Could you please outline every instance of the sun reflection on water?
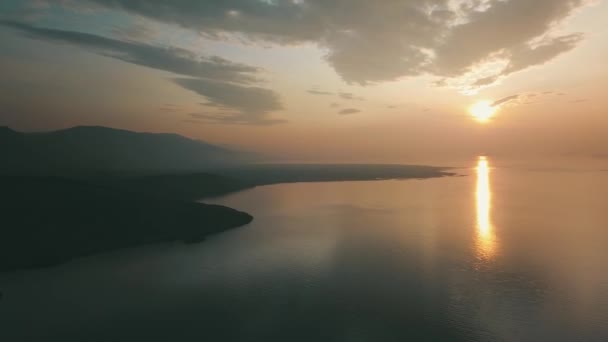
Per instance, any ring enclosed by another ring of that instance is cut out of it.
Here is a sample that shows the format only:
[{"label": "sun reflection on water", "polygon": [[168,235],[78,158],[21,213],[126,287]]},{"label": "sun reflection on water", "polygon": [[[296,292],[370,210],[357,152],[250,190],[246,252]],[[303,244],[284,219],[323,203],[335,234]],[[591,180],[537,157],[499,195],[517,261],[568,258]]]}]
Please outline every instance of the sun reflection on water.
[{"label": "sun reflection on water", "polygon": [[483,157],[479,157],[476,169],[477,176],[476,191],[477,234],[477,250],[478,256],[484,259],[489,259],[495,254],[496,244],[494,232],[491,220],[491,199],[490,176],[490,170],[487,157]]}]

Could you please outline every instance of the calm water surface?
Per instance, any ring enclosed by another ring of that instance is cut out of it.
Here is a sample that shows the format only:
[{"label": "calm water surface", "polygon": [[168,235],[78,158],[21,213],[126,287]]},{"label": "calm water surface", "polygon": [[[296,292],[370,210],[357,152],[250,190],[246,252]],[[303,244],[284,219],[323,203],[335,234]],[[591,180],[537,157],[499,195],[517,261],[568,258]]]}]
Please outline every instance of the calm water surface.
[{"label": "calm water surface", "polygon": [[459,172],[466,176],[424,180],[291,184],[260,187],[211,201],[252,213],[256,220],[248,226],[223,233],[201,244],[151,246],[82,259],[51,269],[0,275],[4,297],[0,302],[0,341],[414,341],[608,341],[608,172],[592,169],[581,170],[546,168],[496,167],[491,160],[481,158]]}]

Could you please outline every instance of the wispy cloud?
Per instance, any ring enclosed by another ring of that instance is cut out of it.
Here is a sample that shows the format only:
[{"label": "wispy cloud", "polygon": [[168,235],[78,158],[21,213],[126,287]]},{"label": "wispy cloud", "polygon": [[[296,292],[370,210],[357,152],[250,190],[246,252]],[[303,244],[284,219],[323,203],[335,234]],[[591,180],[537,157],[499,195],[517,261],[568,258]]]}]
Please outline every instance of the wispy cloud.
[{"label": "wispy cloud", "polygon": [[207,113],[203,114],[197,114],[193,117],[213,122],[263,125],[274,124],[284,122],[283,120],[277,120],[268,118],[267,113],[279,110],[283,108],[277,94],[270,90],[258,87],[245,86],[203,79],[185,78],[180,78],[175,80],[176,83],[185,88],[208,98],[211,103],[216,105],[220,108],[231,109],[237,110],[228,113],[212,114]]},{"label": "wispy cloud", "polygon": [[505,97],[495,101],[491,104],[492,107],[496,107],[511,101],[518,99],[520,96],[518,93],[517,95],[513,95]]},{"label": "wispy cloud", "polygon": [[366,100],[363,97],[357,96],[352,93],[344,92],[342,92],[338,94],[340,98],[347,100],[351,100],[362,101]]},{"label": "wispy cloud", "polygon": [[326,96],[335,95],[334,93],[330,92],[313,89],[309,90],[307,92],[313,95],[322,95]]},{"label": "wispy cloud", "polygon": [[217,56],[198,56],[188,50],[172,47],[160,47],[134,41],[124,41],[86,33],[37,27],[26,23],[10,21],[0,21],[1,26],[9,27],[22,33],[30,38],[65,43],[81,47],[97,54],[125,62],[189,77],[177,79],[176,83],[183,87],[207,98],[210,103],[237,111],[235,115],[239,118],[238,123],[265,124],[278,121],[267,118],[271,112],[282,108],[278,95],[272,90],[254,86],[261,81],[261,69],[247,65],[232,62]]},{"label": "wispy cloud", "polygon": [[172,113],[179,112],[182,110],[181,106],[173,104],[164,104],[158,109],[161,111],[168,113]]},{"label": "wispy cloud", "polygon": [[338,112],[338,114],[343,115],[349,115],[358,113],[362,112],[361,110],[354,108],[346,108],[348,109],[344,109]]},{"label": "wispy cloud", "polygon": [[254,83],[260,80],[258,74],[261,69],[242,64],[234,63],[217,56],[200,57],[187,50],[173,47],[159,47],[132,41],[123,41],[86,33],[71,31],[41,28],[26,23],[6,21],[0,21],[0,25],[15,29],[34,39],[62,42],[86,48],[98,54],[134,64],[187,76],[211,79],[239,83]]},{"label": "wispy cloud", "polygon": [[576,99],[572,101],[570,102],[572,103],[583,103],[588,101],[588,99]]},{"label": "wispy cloud", "polygon": [[[494,101],[491,105],[493,107],[498,107],[506,105],[512,106],[527,105],[538,103],[544,99],[548,97],[552,97],[552,98],[564,96],[565,94],[560,92],[550,91],[544,91],[540,92],[534,92],[517,94],[504,97]],[[586,100],[582,99],[578,102],[583,102]],[[577,102],[576,100],[569,102]],[[553,100],[550,99],[550,101],[555,101]]]}]

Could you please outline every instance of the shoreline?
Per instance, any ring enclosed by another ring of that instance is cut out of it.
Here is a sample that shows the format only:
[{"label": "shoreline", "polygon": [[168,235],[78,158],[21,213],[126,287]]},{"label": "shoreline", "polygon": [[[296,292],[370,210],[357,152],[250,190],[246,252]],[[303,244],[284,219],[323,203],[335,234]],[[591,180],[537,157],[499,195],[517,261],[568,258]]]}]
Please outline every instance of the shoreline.
[{"label": "shoreline", "polygon": [[257,165],[231,169],[218,170],[214,173],[200,173],[138,176],[86,177],[78,179],[54,177],[30,177],[26,176],[0,177],[4,192],[0,203],[6,212],[5,219],[7,229],[4,239],[0,240],[0,272],[7,272],[56,266],[74,259],[114,250],[164,242],[181,241],[185,243],[197,243],[214,234],[247,225],[254,219],[252,215],[228,207],[204,203],[203,201],[266,185],[298,183],[396,180],[441,178],[457,175],[446,168],[421,166],[393,165]]},{"label": "shoreline", "polygon": [[1,183],[3,191],[0,202],[3,212],[3,237],[0,241],[0,272],[6,272],[55,266],[77,258],[119,249],[163,242],[182,241],[186,243],[198,243],[211,235],[248,224],[254,219],[251,215],[228,207],[187,201],[157,198],[76,181],[59,179],[3,178]]}]

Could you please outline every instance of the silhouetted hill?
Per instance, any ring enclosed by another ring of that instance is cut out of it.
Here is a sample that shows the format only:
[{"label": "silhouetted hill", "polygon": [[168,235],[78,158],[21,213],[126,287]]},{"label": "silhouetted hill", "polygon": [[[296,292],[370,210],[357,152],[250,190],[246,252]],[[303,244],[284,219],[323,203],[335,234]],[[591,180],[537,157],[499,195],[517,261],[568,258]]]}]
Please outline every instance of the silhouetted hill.
[{"label": "silhouetted hill", "polygon": [[455,173],[447,172],[448,168],[441,167],[414,165],[382,164],[251,164],[214,170],[212,172],[248,183],[258,185],[285,183],[306,182],[360,181],[396,179],[422,179],[451,176]]},{"label": "silhouetted hill", "polygon": [[57,264],[72,258],[112,249],[148,243],[177,240],[198,241],[209,234],[245,224],[252,220],[251,216],[226,207],[206,205],[189,202],[197,199],[221,195],[259,185],[279,183],[360,180],[423,178],[450,176],[445,168],[401,165],[325,165],[303,164],[296,165],[244,164],[245,159],[243,154],[173,134],[138,133],[101,127],[78,127],[49,133],[20,133],[5,127],[0,127],[0,175],[0,209],[0,271]]},{"label": "silhouetted hill", "polygon": [[260,185],[252,182],[210,173],[193,173],[188,174],[149,175],[145,176],[123,176],[117,175],[92,178],[86,179],[90,182],[125,191],[144,194],[165,199],[195,200],[223,195]]},{"label": "silhouetted hill", "polygon": [[109,174],[100,176],[84,177],[83,179],[91,183],[105,186],[123,191],[135,192],[166,199],[194,200],[219,196],[257,186],[282,183],[307,182],[348,181],[363,181],[389,179],[422,179],[449,176],[455,175],[446,171],[446,168],[425,166],[399,165],[323,164],[252,164],[212,169],[212,173],[186,173],[151,175],[136,175]]},{"label": "silhouetted hill", "polygon": [[455,175],[440,167],[402,165],[319,164],[252,164],[212,169],[212,173],[189,173],[158,175],[122,175],[118,174],[84,178],[89,182],[125,191],[135,192],[166,199],[194,200],[211,197],[219,196],[257,186],[281,183],[343,181],[357,181],[391,179],[423,179]]},{"label": "silhouetted hill", "polygon": [[0,271],[54,265],[77,257],[103,251],[156,242],[180,240],[188,242],[200,241],[209,235],[249,223],[253,219],[250,215],[227,207],[164,199],[73,180],[45,177],[2,177],[0,181],[0,204],[2,211],[0,224]]},{"label": "silhouetted hill", "polygon": [[171,172],[198,171],[221,165],[229,165],[246,161],[250,156],[243,153],[216,146],[174,134],[139,133],[103,127],[77,127],[52,132],[38,133],[19,133],[3,126],[0,130],[0,155],[2,155],[1,173],[61,175],[88,172]]},{"label": "silhouetted hill", "polygon": [[307,182],[386,179],[429,178],[453,175],[438,167],[395,165],[301,165],[253,165],[216,169],[219,174],[204,173],[155,175],[124,175],[119,173],[81,177],[77,179],[22,176],[0,177],[0,271],[57,264],[76,257],[113,249],[148,243],[177,240],[198,241],[209,234],[245,224],[253,220],[250,215],[225,207],[193,203],[189,201],[206,197],[216,196],[260,185],[293,182]]},{"label": "silhouetted hill", "polygon": [[17,136],[18,134],[20,134],[6,126],[0,126],[0,139],[6,136],[12,136],[10,135]]}]

